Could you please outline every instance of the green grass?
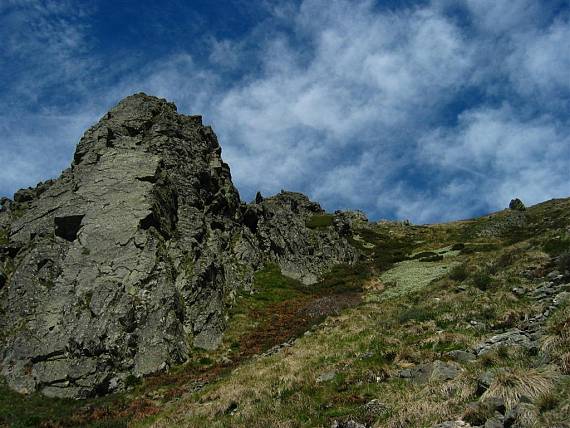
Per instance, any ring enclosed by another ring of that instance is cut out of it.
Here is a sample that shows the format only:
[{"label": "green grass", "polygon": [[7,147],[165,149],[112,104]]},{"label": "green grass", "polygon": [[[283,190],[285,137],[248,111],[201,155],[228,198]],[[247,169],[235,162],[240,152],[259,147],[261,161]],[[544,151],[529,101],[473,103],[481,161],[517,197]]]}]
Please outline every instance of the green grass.
[{"label": "green grass", "polygon": [[300,296],[305,293],[303,285],[299,281],[286,277],[282,275],[279,267],[275,264],[269,264],[264,268],[256,273],[254,279],[254,287],[255,293],[243,296],[243,303],[247,302],[248,306],[258,307],[266,305],[269,303],[276,303],[292,299]]},{"label": "green grass", "polygon": [[548,253],[555,256],[570,251],[570,239],[567,235],[554,238],[550,239],[543,244],[543,250]]},{"label": "green grass", "polygon": [[312,216],[306,220],[306,226],[311,229],[319,229],[326,228],[332,226],[333,222],[334,216],[330,214],[324,214],[320,215],[316,215]]},{"label": "green grass", "polygon": [[[72,421],[72,417],[81,408],[89,405],[95,402],[102,403],[109,403],[115,398],[109,397],[103,399],[80,401],[68,399],[49,398],[37,393],[25,396],[17,393],[8,388],[3,381],[0,384],[0,426],[5,426],[13,428],[23,428],[43,426],[53,426],[48,424],[49,421],[53,423],[58,427],[63,421],[67,421],[65,426],[77,426]],[[112,420],[93,421],[81,424],[82,426],[95,427],[127,427],[127,421],[121,418]]]}]

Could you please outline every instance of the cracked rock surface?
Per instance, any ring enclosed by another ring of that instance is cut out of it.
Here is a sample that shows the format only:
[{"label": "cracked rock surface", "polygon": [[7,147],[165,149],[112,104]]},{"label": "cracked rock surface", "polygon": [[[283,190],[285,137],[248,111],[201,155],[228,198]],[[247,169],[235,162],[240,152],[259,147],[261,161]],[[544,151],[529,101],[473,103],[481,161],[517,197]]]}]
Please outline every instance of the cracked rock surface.
[{"label": "cracked rock surface", "polygon": [[334,225],[318,230],[308,229],[305,220],[324,211],[302,194],[284,192],[269,198],[258,197],[252,205],[243,204],[232,182],[228,165],[222,161],[220,147],[212,128],[202,125],[201,117],[179,115],[174,104],[139,93],[123,100],[84,135],[76,148],[73,164],[58,178],[15,193],[13,200],[2,199],[0,209],[0,369],[12,388],[25,394],[38,390],[49,396],[83,398],[123,389],[128,377],[146,375],[185,361],[194,346],[213,350],[219,343],[225,326],[226,310],[239,290],[250,287],[254,272],[268,262],[276,262],[284,273],[309,285],[334,264],[356,262],[357,254],[346,240],[346,229]]}]

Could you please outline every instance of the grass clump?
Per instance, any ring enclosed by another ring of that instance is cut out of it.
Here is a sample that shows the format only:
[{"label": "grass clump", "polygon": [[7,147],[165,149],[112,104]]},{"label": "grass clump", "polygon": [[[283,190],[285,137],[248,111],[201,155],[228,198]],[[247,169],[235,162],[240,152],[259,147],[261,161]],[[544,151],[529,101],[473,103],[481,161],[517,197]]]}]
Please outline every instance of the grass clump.
[{"label": "grass clump", "polygon": [[483,400],[494,398],[502,399],[507,409],[511,409],[519,402],[522,397],[532,400],[536,400],[553,390],[557,376],[555,371],[534,369],[530,368],[525,369],[511,368],[505,368],[496,370],[494,378],[488,390],[482,396]]},{"label": "grass clump", "polygon": [[493,280],[491,276],[486,269],[480,269],[472,275],[472,279],[473,283],[476,287],[482,291],[486,291],[490,289],[493,284]]},{"label": "grass clump", "polygon": [[541,413],[543,413],[555,409],[560,401],[560,397],[552,391],[549,391],[542,395],[536,400],[535,404]]},{"label": "grass clump", "polygon": [[570,272],[570,251],[566,251],[560,255],[558,262],[558,268],[561,273],[563,273]]},{"label": "grass clump", "polygon": [[333,222],[334,216],[330,214],[324,214],[320,215],[314,215],[307,219],[305,223],[308,228],[313,229],[319,229],[326,228],[332,226]]},{"label": "grass clump", "polygon": [[450,270],[449,274],[449,278],[453,280],[458,282],[462,282],[468,278],[469,274],[469,273],[465,264],[460,264],[455,266]]},{"label": "grass clump", "polygon": [[566,300],[562,309],[554,314],[547,327],[546,335],[541,338],[541,351],[545,354],[560,367],[561,372],[566,375],[570,375],[570,300]]}]

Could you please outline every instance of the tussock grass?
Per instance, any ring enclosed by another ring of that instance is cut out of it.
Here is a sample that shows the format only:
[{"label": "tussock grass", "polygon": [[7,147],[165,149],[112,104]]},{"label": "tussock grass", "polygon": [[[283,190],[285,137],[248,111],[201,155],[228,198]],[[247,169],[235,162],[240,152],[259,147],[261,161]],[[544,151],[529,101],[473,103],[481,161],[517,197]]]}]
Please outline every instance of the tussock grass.
[{"label": "tussock grass", "polygon": [[516,404],[524,397],[532,401],[536,400],[554,389],[555,381],[559,378],[559,374],[551,368],[542,369],[514,368],[499,369],[495,371],[495,377],[488,390],[483,395],[481,399],[498,398],[503,400],[507,409],[511,409]]}]

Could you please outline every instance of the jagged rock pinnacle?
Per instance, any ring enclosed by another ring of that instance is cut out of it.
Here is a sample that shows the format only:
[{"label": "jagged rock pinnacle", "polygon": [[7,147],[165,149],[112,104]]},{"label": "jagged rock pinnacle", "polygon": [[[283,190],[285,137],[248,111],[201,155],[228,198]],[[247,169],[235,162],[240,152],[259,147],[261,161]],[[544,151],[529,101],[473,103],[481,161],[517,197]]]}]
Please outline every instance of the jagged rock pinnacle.
[{"label": "jagged rock pinnacle", "polygon": [[81,398],[123,389],[129,376],[143,376],[185,361],[194,346],[214,349],[220,341],[225,325],[225,310],[239,290],[250,287],[254,271],[270,261],[280,264],[282,271],[309,284],[334,263],[355,261],[357,255],[336,226],[314,231],[306,226],[307,218],[323,212],[319,205],[309,201],[303,194],[285,193],[245,205],[232,183],[229,167],[221,159],[221,149],[212,128],[202,125],[201,117],[178,114],[175,104],[143,93],[125,98],[82,136],[75,153],[73,164],[59,178],[16,193],[14,201],[4,201],[0,217],[0,228],[7,241],[0,246],[0,332],[1,371],[13,389],[25,393],[38,390],[47,395]]}]

